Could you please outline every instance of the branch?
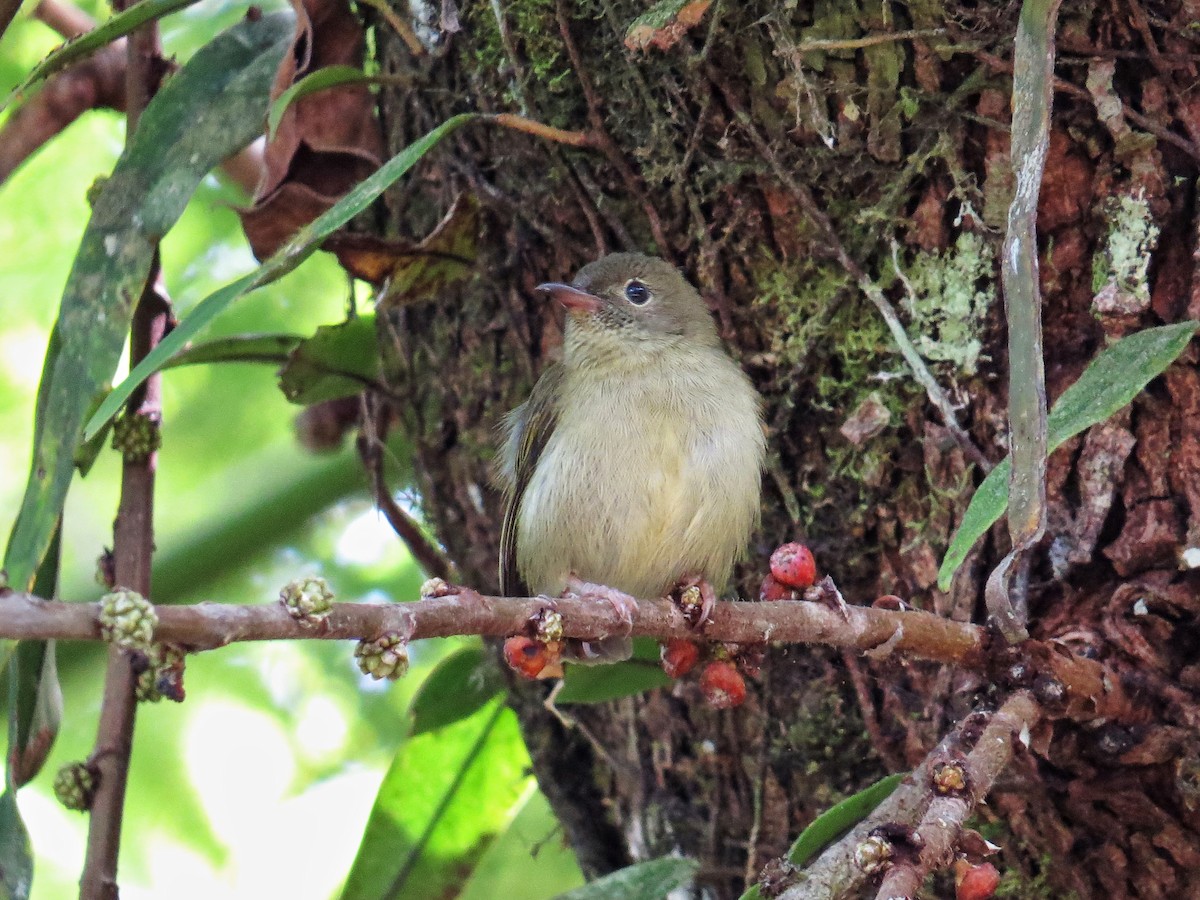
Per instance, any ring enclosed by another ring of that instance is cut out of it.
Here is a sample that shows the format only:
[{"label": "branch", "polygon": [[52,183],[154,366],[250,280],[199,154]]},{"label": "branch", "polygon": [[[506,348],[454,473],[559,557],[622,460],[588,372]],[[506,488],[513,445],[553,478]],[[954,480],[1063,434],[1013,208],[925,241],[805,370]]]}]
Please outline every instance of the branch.
[{"label": "branch", "polygon": [[385,447],[374,420],[368,400],[364,398],[362,416],[363,425],[357,442],[358,453],[365,470],[369,473],[375,502],[377,506],[427,576],[444,579],[452,578],[455,570],[452,562],[436,544],[426,536],[420,525],[401,508],[394,498],[386,480],[384,451]]},{"label": "branch", "polygon": [[[0,130],[0,185],[26,159],[86,111],[96,108],[125,109],[126,38],[120,38],[86,59],[50,78],[38,92],[11,115]],[[32,14],[67,40],[76,38],[94,27],[95,21],[75,7],[55,0],[42,0]]]},{"label": "branch", "polygon": [[[115,900],[119,896],[117,873],[123,813],[137,707],[136,690],[137,679],[129,653],[115,644],[110,645],[95,747],[90,760],[97,773],[96,790],[89,809],[87,849],[80,885],[80,900]],[[154,547],[153,522],[158,429],[161,418],[161,372],[149,377],[131,397],[119,422],[114,425],[114,443],[122,451],[123,463],[120,498],[114,526],[113,561],[116,582],[148,596],[151,586],[151,566]],[[142,111],[158,88],[161,56],[157,26],[149,23],[131,33],[126,41],[125,96],[127,109],[126,143],[133,137]],[[163,285],[157,251],[136,306],[131,323],[130,369],[137,365],[162,339],[168,327],[170,307]],[[129,0],[114,3],[118,11],[129,5]]]},{"label": "branch", "polygon": [[[1041,715],[1037,704],[1028,693],[1017,692],[989,719],[981,712],[968,716],[927,755],[920,765],[873,813],[839,841],[825,850],[802,874],[799,880],[780,895],[780,900],[847,896],[883,867],[891,866],[883,884],[888,885],[894,872],[898,881],[916,867],[904,857],[925,859],[926,853],[917,847],[929,848],[929,858],[935,865],[944,858],[933,854],[951,846],[961,832],[962,823],[977,802],[983,800],[999,773],[1012,757],[1014,739]],[[935,796],[934,777],[944,784],[946,780],[942,768],[949,759],[964,770],[968,790],[954,792],[956,796]],[[911,898],[915,892],[905,892],[906,880],[890,893],[880,892],[879,897]],[[878,850],[873,863],[863,849],[873,842]]]},{"label": "branch", "polygon": [[[528,632],[531,620],[550,607],[562,615],[564,637],[591,640],[624,633],[666,641],[673,638],[741,643],[808,643],[936,661],[988,674],[1001,688],[1031,685],[1050,716],[1087,720],[1104,717],[1129,721],[1145,711],[1136,709],[1116,675],[1095,660],[1068,655],[1054,644],[1029,640],[1019,647],[998,647],[984,627],[950,620],[925,612],[851,606],[837,609],[812,601],[747,602],[719,601],[699,633],[674,603],[663,599],[639,600],[630,625],[612,605],[587,596],[512,598],[487,596],[435,580],[427,584],[421,600],[398,604],[336,604],[318,627],[298,623],[280,604],[240,605],[211,602],[188,606],[159,605],[155,640],[180,644],[192,650],[207,650],[240,641],[328,639],[332,640],[374,640],[388,633],[407,634],[413,639],[468,635],[504,637]],[[101,640],[97,604],[51,602],[28,594],[0,594],[0,638],[33,639]]]},{"label": "branch", "polygon": [[[78,63],[50,78],[43,87],[11,115],[0,130],[0,184],[4,183],[22,163],[84,113],[92,109],[109,108],[124,112],[126,108],[127,39],[120,38]],[[82,10],[58,0],[42,0],[32,14],[67,40],[76,38],[92,29],[96,23]],[[224,175],[249,194],[253,194],[264,170],[262,139],[222,163]],[[175,65],[158,59],[158,64],[171,71]]]},{"label": "branch", "polygon": [[[986,798],[997,778],[1010,762],[1021,734],[1031,728],[1041,716],[1038,705],[1027,692],[1019,692],[1008,699],[992,717],[972,749],[964,758],[958,753],[942,755],[935,753],[927,757],[925,789],[930,793],[930,801],[916,830],[919,853],[916,859],[905,859],[890,868],[882,883],[876,898],[914,898],[929,873],[952,862],[956,845],[962,834],[965,823],[977,804]],[[958,789],[953,783],[961,772],[963,787]]]}]

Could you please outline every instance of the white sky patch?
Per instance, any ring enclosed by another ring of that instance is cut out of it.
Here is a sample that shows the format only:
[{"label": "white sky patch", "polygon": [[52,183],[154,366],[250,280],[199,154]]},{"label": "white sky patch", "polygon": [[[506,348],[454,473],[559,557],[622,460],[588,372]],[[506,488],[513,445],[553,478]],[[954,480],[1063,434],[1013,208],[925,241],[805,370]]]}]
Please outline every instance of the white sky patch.
[{"label": "white sky patch", "polygon": [[397,536],[382,514],[373,508],[369,508],[348,522],[338,539],[334,549],[334,556],[337,563],[343,566],[370,566],[379,564],[397,553]]},{"label": "white sky patch", "polygon": [[46,330],[32,323],[21,325],[9,326],[0,332],[0,365],[4,370],[6,379],[13,385],[22,390],[33,392],[39,383],[48,336]]},{"label": "white sky patch", "polygon": [[348,738],[349,730],[345,709],[331,697],[318,695],[309,698],[303,704],[295,721],[295,738],[304,756],[310,760],[318,760],[341,754]]}]

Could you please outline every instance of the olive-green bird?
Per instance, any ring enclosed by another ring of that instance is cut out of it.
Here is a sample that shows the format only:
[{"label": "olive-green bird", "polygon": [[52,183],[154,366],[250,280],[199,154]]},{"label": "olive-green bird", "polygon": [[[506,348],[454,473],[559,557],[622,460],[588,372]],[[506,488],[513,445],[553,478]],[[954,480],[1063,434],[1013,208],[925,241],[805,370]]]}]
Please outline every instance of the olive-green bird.
[{"label": "olive-green bird", "polygon": [[[703,299],[674,266],[659,258],[617,252],[581,268],[572,284],[550,283],[538,286],[567,309],[562,362],[546,368],[527,401],[507,416],[500,468],[508,496],[501,537],[500,582],[505,596],[557,595],[583,581],[641,598],[662,597],[683,579],[702,579],[721,592],[758,521],[765,444],[758,393],[724,348]],[[628,636],[577,645],[573,655],[583,661],[611,661],[629,656]]]}]

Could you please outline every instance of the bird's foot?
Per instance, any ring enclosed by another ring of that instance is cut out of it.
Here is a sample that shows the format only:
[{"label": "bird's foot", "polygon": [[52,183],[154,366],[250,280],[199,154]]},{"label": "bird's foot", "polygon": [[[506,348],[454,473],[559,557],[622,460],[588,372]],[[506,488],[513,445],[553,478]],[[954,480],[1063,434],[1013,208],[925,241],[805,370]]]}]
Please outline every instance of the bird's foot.
[{"label": "bird's foot", "polygon": [[638,604],[636,599],[630,595],[616,589],[604,585],[583,581],[573,574],[568,577],[564,595],[571,594],[584,598],[601,600],[609,604],[617,614],[624,635],[629,635],[632,630],[634,614],[638,612]]},{"label": "bird's foot", "polygon": [[702,575],[686,576],[680,580],[671,591],[670,596],[694,630],[701,630],[709,620],[716,601],[715,589]]},{"label": "bird's foot", "polygon": [[639,610],[636,599],[621,591],[604,585],[583,581],[573,574],[568,577],[564,596],[572,595],[591,600],[598,600],[609,604],[618,615],[619,629],[612,635],[603,635],[595,640],[571,640],[567,642],[567,658],[584,665],[604,664],[622,661],[630,658],[632,654],[632,641],[631,636],[634,614]]}]

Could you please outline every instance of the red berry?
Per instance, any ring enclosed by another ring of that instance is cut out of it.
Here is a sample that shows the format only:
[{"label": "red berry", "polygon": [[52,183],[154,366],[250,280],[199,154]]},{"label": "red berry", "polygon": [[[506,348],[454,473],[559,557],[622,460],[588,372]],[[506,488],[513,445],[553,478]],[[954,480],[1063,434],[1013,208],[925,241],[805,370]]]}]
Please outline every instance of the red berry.
[{"label": "red berry", "polygon": [[956,880],[956,900],[986,900],[993,897],[1000,881],[999,871],[990,863],[984,863],[977,866],[969,866],[958,868]]},{"label": "red berry", "polygon": [[503,651],[506,661],[511,668],[525,677],[534,680],[550,661],[551,654],[545,644],[525,636],[513,636],[505,640]]},{"label": "red berry", "polygon": [[794,589],[784,584],[772,574],[768,574],[764,578],[761,585],[759,595],[760,601],[768,602],[798,599],[798,594]]},{"label": "red berry", "polygon": [[696,644],[685,639],[674,638],[670,640],[661,647],[661,663],[663,671],[672,679],[678,679],[688,674],[695,666],[699,659],[699,649]]},{"label": "red berry", "polygon": [[796,588],[808,588],[816,581],[816,569],[814,557],[811,552],[805,545],[795,542],[782,545],[775,550],[770,559],[771,574],[785,585]]},{"label": "red berry", "polygon": [[745,700],[746,688],[744,678],[733,663],[725,661],[714,661],[707,666],[700,677],[700,687],[708,703],[716,709],[728,709],[739,705]]}]

